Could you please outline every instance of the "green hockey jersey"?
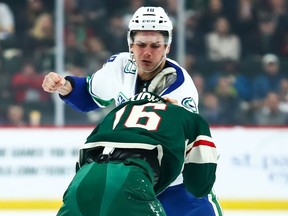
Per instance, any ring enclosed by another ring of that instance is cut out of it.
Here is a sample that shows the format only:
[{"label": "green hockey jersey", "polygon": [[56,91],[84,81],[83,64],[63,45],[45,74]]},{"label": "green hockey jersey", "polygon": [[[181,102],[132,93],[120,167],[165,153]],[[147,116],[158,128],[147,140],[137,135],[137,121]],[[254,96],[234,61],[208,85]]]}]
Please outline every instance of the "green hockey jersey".
[{"label": "green hockey jersey", "polygon": [[201,197],[207,195],[210,191],[215,181],[215,175],[217,164],[217,154],[215,145],[211,137],[209,126],[207,123],[199,114],[193,113],[180,106],[169,103],[165,103],[160,97],[148,92],[143,92],[133,98],[129,101],[113,109],[104,119],[92,132],[88,137],[86,142],[80,150],[80,162],[83,156],[83,149],[88,149],[100,146],[105,147],[152,150],[157,148],[157,158],[160,166],[159,179],[154,188],[157,195],[172,183],[182,171],[183,179],[183,183],[192,194],[197,197]]}]

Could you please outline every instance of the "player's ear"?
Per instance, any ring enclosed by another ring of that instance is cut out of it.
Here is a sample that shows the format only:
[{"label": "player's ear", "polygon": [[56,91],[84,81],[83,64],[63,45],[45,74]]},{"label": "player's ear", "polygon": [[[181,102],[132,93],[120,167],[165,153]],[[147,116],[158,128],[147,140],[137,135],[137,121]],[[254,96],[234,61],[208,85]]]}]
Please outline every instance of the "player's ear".
[{"label": "player's ear", "polygon": [[170,45],[167,45],[166,49],[165,53],[166,51],[166,55],[169,54],[170,50]]},{"label": "player's ear", "polygon": [[133,53],[133,44],[128,45],[130,46],[130,52]]}]

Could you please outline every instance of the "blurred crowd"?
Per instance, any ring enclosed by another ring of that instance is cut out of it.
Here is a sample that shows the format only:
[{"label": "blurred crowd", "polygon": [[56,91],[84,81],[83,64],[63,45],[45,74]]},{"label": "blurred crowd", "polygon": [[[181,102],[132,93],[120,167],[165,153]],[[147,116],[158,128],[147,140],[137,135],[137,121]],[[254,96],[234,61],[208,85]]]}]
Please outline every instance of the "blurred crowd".
[{"label": "blurred crowd", "polygon": [[[185,67],[192,77],[199,92],[199,111],[211,125],[281,125],[288,125],[288,0],[186,0],[185,7]],[[54,102],[51,94],[45,93],[41,86],[43,78],[48,72],[55,70],[55,6],[56,0],[23,0],[5,1],[0,1],[0,125],[15,126],[25,126],[52,125],[54,121]],[[176,60],[177,42],[177,0],[64,0],[65,25],[64,29],[65,73],[77,76],[85,76],[90,75],[99,69],[111,55],[119,52],[128,51],[126,35],[128,22],[134,12],[142,5],[163,6],[174,23],[172,48],[168,57]],[[105,115],[105,111],[92,112],[86,114],[77,112],[65,105],[66,125],[89,125],[96,123]]]}]

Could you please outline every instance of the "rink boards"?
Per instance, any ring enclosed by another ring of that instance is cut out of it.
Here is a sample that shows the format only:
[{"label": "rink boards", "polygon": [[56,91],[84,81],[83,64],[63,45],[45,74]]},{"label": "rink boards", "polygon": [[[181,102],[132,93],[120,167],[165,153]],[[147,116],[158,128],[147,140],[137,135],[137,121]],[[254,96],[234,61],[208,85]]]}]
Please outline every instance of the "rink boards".
[{"label": "rink boards", "polygon": [[[0,133],[0,209],[57,209],[61,204],[62,195],[67,187],[75,172],[75,163],[78,159],[78,148],[84,143],[87,136],[93,128],[74,128],[1,128]],[[218,163],[218,169],[215,189],[224,209],[288,209],[288,128],[222,127],[213,127],[211,131],[220,155]]]}]

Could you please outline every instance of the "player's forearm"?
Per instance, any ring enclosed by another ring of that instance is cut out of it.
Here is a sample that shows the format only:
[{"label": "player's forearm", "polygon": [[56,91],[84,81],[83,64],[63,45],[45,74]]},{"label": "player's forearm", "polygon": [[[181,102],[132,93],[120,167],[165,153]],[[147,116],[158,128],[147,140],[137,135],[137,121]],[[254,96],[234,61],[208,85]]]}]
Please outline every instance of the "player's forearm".
[{"label": "player's forearm", "polygon": [[88,112],[99,108],[99,107],[93,100],[87,89],[87,87],[86,78],[82,77],[81,78],[79,77],[69,76],[65,78],[70,82],[72,86],[72,90],[69,94],[64,96],[60,95],[60,97],[63,101],[74,109],[78,111],[84,112]]},{"label": "player's forearm", "polygon": [[211,190],[214,184],[216,177],[216,172],[217,164],[213,163],[202,164],[191,163],[187,164],[186,164],[183,172],[184,184],[187,188],[189,192],[190,192],[196,197],[202,197],[207,195]]}]

